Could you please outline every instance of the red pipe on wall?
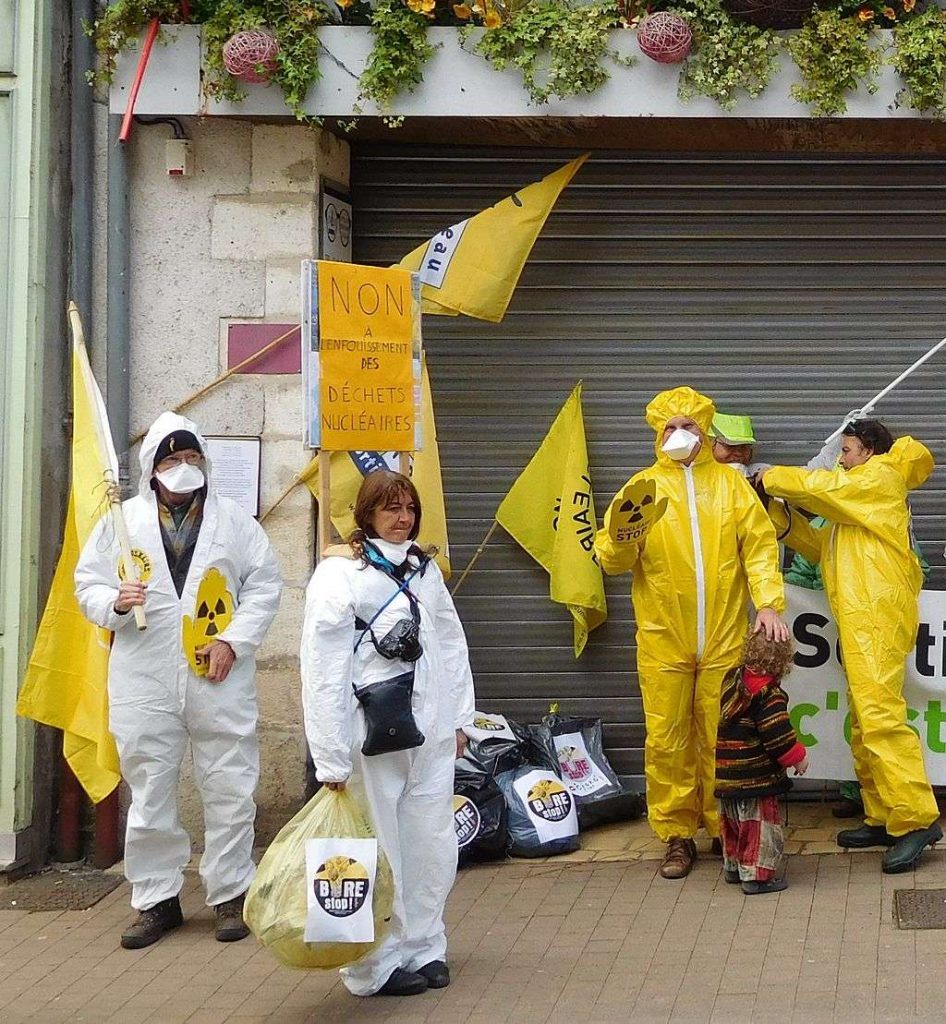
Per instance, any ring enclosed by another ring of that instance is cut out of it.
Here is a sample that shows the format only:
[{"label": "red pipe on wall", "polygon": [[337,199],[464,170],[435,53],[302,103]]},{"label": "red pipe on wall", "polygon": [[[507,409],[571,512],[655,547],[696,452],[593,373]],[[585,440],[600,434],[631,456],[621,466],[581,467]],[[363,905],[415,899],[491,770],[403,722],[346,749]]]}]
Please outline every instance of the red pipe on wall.
[{"label": "red pipe on wall", "polygon": [[81,786],[64,757],[60,757],[60,782],[58,807],[59,813],[55,856],[58,861],[64,863],[72,863],[82,859],[81,836],[81,819],[84,800],[84,793]]},{"label": "red pipe on wall", "polygon": [[111,794],[95,805],[95,823],[92,862],[95,868],[103,869],[112,866],[121,858],[119,835],[119,791],[117,787]]},{"label": "red pipe on wall", "polygon": [[159,19],[154,19],[149,25],[142,48],[119,133],[119,142],[126,142],[130,136],[137,97],[154,42],[159,30]]}]

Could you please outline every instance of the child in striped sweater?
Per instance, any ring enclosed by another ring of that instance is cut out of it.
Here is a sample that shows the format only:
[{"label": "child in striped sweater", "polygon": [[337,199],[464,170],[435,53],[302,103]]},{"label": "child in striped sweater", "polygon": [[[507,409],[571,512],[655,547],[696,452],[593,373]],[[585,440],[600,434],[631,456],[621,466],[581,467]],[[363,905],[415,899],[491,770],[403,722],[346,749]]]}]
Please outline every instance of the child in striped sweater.
[{"label": "child in striped sweater", "polygon": [[761,631],[751,634],[745,643],[742,665],[732,670],[723,680],[716,752],[716,795],[719,800],[725,881],[741,885],[745,895],[779,892],[788,886],[782,870],[783,838],[780,796],[792,787],[786,769],[792,767],[795,775],[803,775],[809,766],[805,747],[798,741],[788,716],[787,696],[780,684],[792,665],[793,649],[791,641],[769,641]]}]

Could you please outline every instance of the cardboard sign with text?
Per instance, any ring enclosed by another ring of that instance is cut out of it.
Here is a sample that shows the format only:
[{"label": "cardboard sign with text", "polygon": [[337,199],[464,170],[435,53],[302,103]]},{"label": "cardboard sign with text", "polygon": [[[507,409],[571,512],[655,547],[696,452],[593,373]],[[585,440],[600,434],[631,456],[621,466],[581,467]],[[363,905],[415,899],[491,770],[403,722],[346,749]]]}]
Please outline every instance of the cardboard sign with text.
[{"label": "cardboard sign with text", "polygon": [[419,286],[416,276],[399,269],[386,269],[326,261],[305,261],[303,265],[303,334],[306,401],[307,443],[326,452],[364,450],[414,451],[422,447],[420,407],[420,362],[421,348]]}]

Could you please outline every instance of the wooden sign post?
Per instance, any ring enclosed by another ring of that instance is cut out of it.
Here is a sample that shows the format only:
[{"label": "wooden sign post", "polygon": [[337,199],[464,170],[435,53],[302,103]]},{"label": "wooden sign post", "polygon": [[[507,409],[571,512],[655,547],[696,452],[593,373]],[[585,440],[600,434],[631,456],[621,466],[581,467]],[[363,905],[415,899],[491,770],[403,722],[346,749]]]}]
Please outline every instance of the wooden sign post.
[{"label": "wooden sign post", "polygon": [[306,399],[306,443],[319,451],[319,556],[331,544],[331,452],[352,451],[398,452],[399,471],[408,475],[410,453],[421,448],[420,385],[421,345],[419,286],[417,275],[396,268],[386,269],[326,261],[305,261],[303,267],[303,368]]}]

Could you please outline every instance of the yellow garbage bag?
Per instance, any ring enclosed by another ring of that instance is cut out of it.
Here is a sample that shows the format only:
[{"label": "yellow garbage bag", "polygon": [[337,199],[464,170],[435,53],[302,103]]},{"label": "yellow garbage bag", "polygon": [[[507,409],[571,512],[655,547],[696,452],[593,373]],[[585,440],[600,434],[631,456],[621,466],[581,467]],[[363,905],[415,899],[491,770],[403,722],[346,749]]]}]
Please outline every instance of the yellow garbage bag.
[{"label": "yellow garbage bag", "polygon": [[245,900],[244,917],[246,924],[261,943],[284,965],[296,968],[334,969],[357,961],[376,947],[389,931],[394,898],[394,881],[389,863],[379,845],[376,878],[373,896],[374,942],[305,942],[304,937],[308,909],[306,873],[306,841],[315,838],[368,839],[375,837],[372,827],[357,801],[347,790],[335,791],[323,788],[283,827],[264,854]]}]

